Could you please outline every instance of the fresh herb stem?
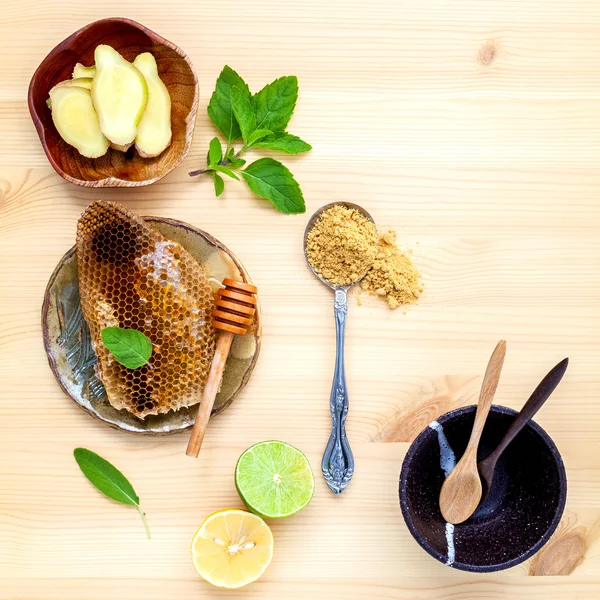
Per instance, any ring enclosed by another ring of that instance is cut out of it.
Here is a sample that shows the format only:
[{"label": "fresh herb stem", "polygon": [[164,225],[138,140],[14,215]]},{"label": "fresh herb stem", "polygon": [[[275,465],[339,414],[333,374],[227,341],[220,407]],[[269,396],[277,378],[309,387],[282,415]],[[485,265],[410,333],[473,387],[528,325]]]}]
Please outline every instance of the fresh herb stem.
[{"label": "fresh herb stem", "polygon": [[136,507],[142,518],[145,528],[147,534],[147,538],[150,539],[151,537],[149,525],[146,517],[146,513],[142,511],[142,510],[139,504],[137,504]]},{"label": "fresh herb stem", "polygon": [[[207,169],[200,169],[189,172],[189,176],[198,176],[204,174],[213,170],[214,169],[205,168]],[[232,162],[231,159],[224,159],[219,161],[218,165],[223,166],[227,166]],[[248,149],[245,145],[244,147],[237,152],[233,157],[234,160],[240,157],[240,155]],[[225,157],[227,155],[231,147],[228,145],[227,152],[225,153]]]}]

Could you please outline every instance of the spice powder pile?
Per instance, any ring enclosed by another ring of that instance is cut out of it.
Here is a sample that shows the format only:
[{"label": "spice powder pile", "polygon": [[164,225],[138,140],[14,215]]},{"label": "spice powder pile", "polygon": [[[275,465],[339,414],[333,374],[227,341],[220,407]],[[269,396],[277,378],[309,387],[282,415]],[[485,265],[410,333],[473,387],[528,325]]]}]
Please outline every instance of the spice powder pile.
[{"label": "spice powder pile", "polygon": [[388,231],[380,237],[379,242],[378,252],[372,268],[361,282],[361,289],[369,293],[383,297],[387,302],[389,307],[393,309],[416,302],[420,296],[423,288],[420,274],[413,264],[410,256],[402,251],[396,244],[396,232]]},{"label": "spice powder pile", "polygon": [[360,286],[363,291],[385,299],[389,307],[393,309],[417,302],[423,289],[420,273],[413,264],[410,256],[396,246],[396,233],[390,230],[379,237],[374,223],[357,210],[343,205],[336,205],[321,214],[307,235],[307,249],[308,259],[317,274],[335,285],[351,285],[363,277]]},{"label": "spice powder pile", "polygon": [[307,235],[307,250],[308,260],[318,275],[335,285],[351,285],[360,279],[373,264],[377,255],[378,236],[375,224],[356,209],[347,207],[343,205],[335,205],[321,214]]}]

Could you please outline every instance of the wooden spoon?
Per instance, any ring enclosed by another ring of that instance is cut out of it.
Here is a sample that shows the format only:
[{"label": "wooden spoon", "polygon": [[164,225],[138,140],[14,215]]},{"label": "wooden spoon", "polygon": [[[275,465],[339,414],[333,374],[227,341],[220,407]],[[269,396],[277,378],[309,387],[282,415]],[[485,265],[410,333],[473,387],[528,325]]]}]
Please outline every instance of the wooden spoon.
[{"label": "wooden spoon", "polygon": [[506,448],[516,436],[529,422],[550,396],[561,380],[568,366],[568,358],[565,358],[552,369],[544,378],[536,388],[519,413],[509,428],[501,442],[493,452],[486,458],[478,463],[478,469],[483,485],[483,492],[482,501],[486,497],[492,485],[497,461]]},{"label": "wooden spoon", "polygon": [[506,340],[501,340],[496,347],[488,363],[481,390],[473,427],[467,448],[459,462],[445,480],[441,490],[439,503],[443,518],[449,523],[458,524],[469,518],[476,510],[482,495],[482,485],[477,468],[477,450],[481,436],[497,387],[506,352]]}]

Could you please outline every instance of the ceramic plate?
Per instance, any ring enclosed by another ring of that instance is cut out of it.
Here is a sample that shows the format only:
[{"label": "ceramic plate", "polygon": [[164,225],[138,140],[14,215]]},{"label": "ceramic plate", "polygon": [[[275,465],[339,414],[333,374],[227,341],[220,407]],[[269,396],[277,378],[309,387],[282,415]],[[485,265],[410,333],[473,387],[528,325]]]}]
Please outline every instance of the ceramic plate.
[{"label": "ceramic plate", "polygon": [[[83,318],[79,298],[76,250],[74,246],[61,259],[51,277],[46,290],[42,312],[42,324],[45,347],[51,369],[63,390],[85,411],[111,426],[128,432],[151,435],[169,434],[184,430],[192,426],[198,405],[159,415],[152,415],[143,420],[136,417],[127,411],[114,409],[108,401],[104,387],[95,374],[96,356],[91,346],[88,326]],[[251,283],[250,279],[244,267],[231,251],[206,232],[179,221],[154,217],[143,217],[146,221],[158,229],[166,238],[179,243],[199,262],[213,286],[228,277]],[[255,322],[246,336],[236,336],[226,364],[221,389],[215,400],[212,416],[226,408],[235,398],[248,380],[258,357],[261,330],[260,307],[258,305]]]}]

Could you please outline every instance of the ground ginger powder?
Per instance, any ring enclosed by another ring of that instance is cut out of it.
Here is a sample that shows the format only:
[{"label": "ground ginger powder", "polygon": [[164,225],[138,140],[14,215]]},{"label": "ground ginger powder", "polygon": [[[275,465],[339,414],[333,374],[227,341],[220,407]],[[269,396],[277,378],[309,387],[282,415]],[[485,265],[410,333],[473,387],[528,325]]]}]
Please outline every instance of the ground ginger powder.
[{"label": "ground ginger powder", "polygon": [[420,274],[413,264],[409,255],[401,250],[396,244],[396,232],[388,231],[380,237],[377,255],[372,267],[360,284],[362,290],[384,298],[390,308],[394,309],[400,306],[415,303],[421,295],[423,288]]},{"label": "ground ginger powder", "polygon": [[306,249],[309,262],[318,275],[335,285],[347,286],[357,282],[373,264],[377,255],[378,236],[375,224],[356,209],[347,207],[343,205],[335,205],[321,214],[307,235]]},{"label": "ground ginger powder", "polygon": [[396,233],[390,230],[379,237],[373,222],[356,209],[341,205],[335,205],[322,213],[307,235],[307,253],[309,262],[318,275],[335,285],[348,286],[363,278],[360,284],[361,291],[383,298],[391,309],[415,303],[420,296],[423,288],[420,274],[413,264],[410,255],[402,251],[396,244]]}]

